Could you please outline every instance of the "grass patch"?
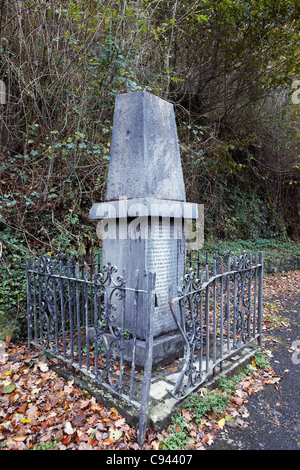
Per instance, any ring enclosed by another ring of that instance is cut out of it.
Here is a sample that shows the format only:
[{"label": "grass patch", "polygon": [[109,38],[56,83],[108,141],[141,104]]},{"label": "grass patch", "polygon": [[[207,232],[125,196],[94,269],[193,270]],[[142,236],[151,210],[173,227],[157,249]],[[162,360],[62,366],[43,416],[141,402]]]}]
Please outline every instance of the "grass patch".
[{"label": "grass patch", "polygon": [[184,449],[188,446],[190,438],[189,435],[189,426],[187,421],[181,413],[177,411],[172,418],[172,423],[169,430],[169,434],[167,438],[163,442],[163,449],[169,450]]},{"label": "grass patch", "polygon": [[255,363],[257,367],[266,371],[268,371],[271,367],[270,363],[268,358],[264,352],[261,348],[257,348],[255,354]]}]

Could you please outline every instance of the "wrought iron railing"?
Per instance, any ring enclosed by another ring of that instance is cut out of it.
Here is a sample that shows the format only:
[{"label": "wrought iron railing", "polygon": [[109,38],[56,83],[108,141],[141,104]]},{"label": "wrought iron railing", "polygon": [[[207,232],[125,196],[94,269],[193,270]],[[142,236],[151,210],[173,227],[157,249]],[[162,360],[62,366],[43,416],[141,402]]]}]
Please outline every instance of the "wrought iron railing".
[{"label": "wrought iron railing", "polygon": [[[201,270],[200,252],[193,257],[193,253],[189,253],[188,262],[190,267],[180,288],[178,297],[170,300],[170,307],[179,330],[184,340],[184,358],[181,369],[172,393],[177,399],[182,399],[189,394],[205,381],[210,374],[215,373],[217,366],[222,370],[223,362],[240,351],[254,341],[261,345],[263,270],[263,253],[253,259],[251,255],[245,253],[231,258],[228,252],[224,258],[217,255],[213,258],[213,276],[209,275],[208,257],[206,256],[205,271]],[[176,316],[174,307],[175,303],[179,304],[180,317]]]},{"label": "wrought iron railing", "polygon": [[[100,257],[85,263],[83,258],[77,263],[74,258],[70,259],[62,255],[57,258],[40,257],[37,261],[33,259],[27,259],[27,289],[28,335],[29,346],[34,345],[77,369],[109,391],[132,404],[140,410],[139,431],[139,443],[143,442],[146,430],[152,367],[152,321],[153,316],[155,275],[148,274],[148,291],[139,289],[139,271],[136,272],[136,285],[132,288],[126,286],[124,272],[122,276],[117,273],[117,268],[111,264],[101,267]],[[134,309],[133,316],[137,319],[139,296],[147,296],[148,306],[148,339],[145,346],[143,373],[136,366],[137,337],[135,327],[128,332],[125,327],[125,298],[133,297],[130,302]]]},{"label": "wrought iron railing", "polygon": [[[44,350],[88,376],[103,388],[132,404],[140,411],[138,440],[141,445],[144,441],[148,417],[151,381],[153,377],[152,362],[153,336],[153,315],[155,304],[155,274],[148,273],[148,290],[139,289],[139,274],[137,270],[135,286],[126,286],[126,273],[118,273],[117,268],[109,263],[102,267],[99,254],[86,260],[82,257],[80,261],[61,255],[56,258],[45,257],[27,260],[28,343]],[[201,385],[209,376],[222,368],[225,361],[254,341],[261,343],[263,268],[263,254],[253,257],[245,253],[233,258],[227,252],[223,257],[215,255],[210,276],[208,254],[204,255],[204,270],[200,251],[187,254],[187,272],[176,298],[169,298],[170,308],[184,342],[184,353],[177,365],[177,374],[173,388],[170,392],[179,402]],[[137,329],[138,308],[141,296],[145,296],[147,304],[147,335],[143,367],[137,365],[138,344]],[[128,313],[125,306],[129,304],[133,307],[131,311],[130,332],[126,329]],[[174,308],[177,302],[179,308]]]}]

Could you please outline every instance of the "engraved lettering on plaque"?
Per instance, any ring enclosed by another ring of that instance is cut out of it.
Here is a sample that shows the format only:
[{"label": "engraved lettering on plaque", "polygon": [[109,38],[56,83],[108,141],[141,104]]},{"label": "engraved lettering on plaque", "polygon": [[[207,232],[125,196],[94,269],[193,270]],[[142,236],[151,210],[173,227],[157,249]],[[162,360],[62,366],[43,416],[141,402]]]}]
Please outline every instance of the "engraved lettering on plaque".
[{"label": "engraved lettering on plaque", "polygon": [[[178,255],[177,250],[177,240],[170,239],[170,225],[160,222],[150,227],[152,236],[151,245],[148,249],[147,258],[148,272],[156,272],[156,283],[155,290],[156,296],[155,319],[155,328],[162,333],[176,329],[175,323],[169,308],[169,289],[170,285],[177,285],[177,259]],[[172,231],[172,223],[171,225],[171,233]]]}]

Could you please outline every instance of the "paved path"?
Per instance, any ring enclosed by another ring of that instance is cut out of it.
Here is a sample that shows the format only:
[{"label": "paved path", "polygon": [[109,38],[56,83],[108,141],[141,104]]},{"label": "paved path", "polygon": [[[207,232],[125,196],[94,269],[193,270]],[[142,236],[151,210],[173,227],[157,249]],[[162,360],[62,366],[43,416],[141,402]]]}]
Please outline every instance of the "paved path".
[{"label": "paved path", "polygon": [[[278,390],[272,385],[266,385],[264,389],[256,394],[251,395],[246,406],[250,416],[245,420],[250,424],[245,429],[233,428],[226,428],[211,446],[206,449],[211,450],[300,450],[300,363],[300,333],[299,329],[300,311],[300,295],[296,294],[288,297],[281,297],[281,305],[283,309],[283,316],[288,317],[290,322],[290,327],[283,327],[272,330],[272,337],[276,338],[279,342],[266,341],[265,347],[272,352],[273,357],[270,358],[270,363],[276,374],[282,376]],[[292,346],[294,341],[298,341],[298,351],[293,355]]]}]

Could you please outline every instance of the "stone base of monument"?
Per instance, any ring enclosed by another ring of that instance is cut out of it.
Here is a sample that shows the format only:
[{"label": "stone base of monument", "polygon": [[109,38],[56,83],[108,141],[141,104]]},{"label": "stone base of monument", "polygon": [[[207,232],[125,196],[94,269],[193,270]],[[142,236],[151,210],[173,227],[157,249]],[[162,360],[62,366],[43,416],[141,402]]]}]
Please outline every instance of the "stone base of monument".
[{"label": "stone base of monument", "polygon": [[[165,334],[153,339],[152,362],[152,369],[154,370],[167,364],[183,356],[184,342],[180,333],[176,332],[170,332],[172,333]],[[133,360],[133,351],[135,345],[135,367],[139,370],[143,369],[145,364],[146,346],[146,341],[144,340],[136,339],[135,344],[133,338],[124,338],[124,363],[130,366]],[[95,342],[94,335],[94,329],[92,326],[89,330],[89,340],[92,344]],[[110,347],[113,338],[111,334],[105,333],[106,344]],[[115,347],[116,358],[119,359],[118,351],[118,347]]]}]

